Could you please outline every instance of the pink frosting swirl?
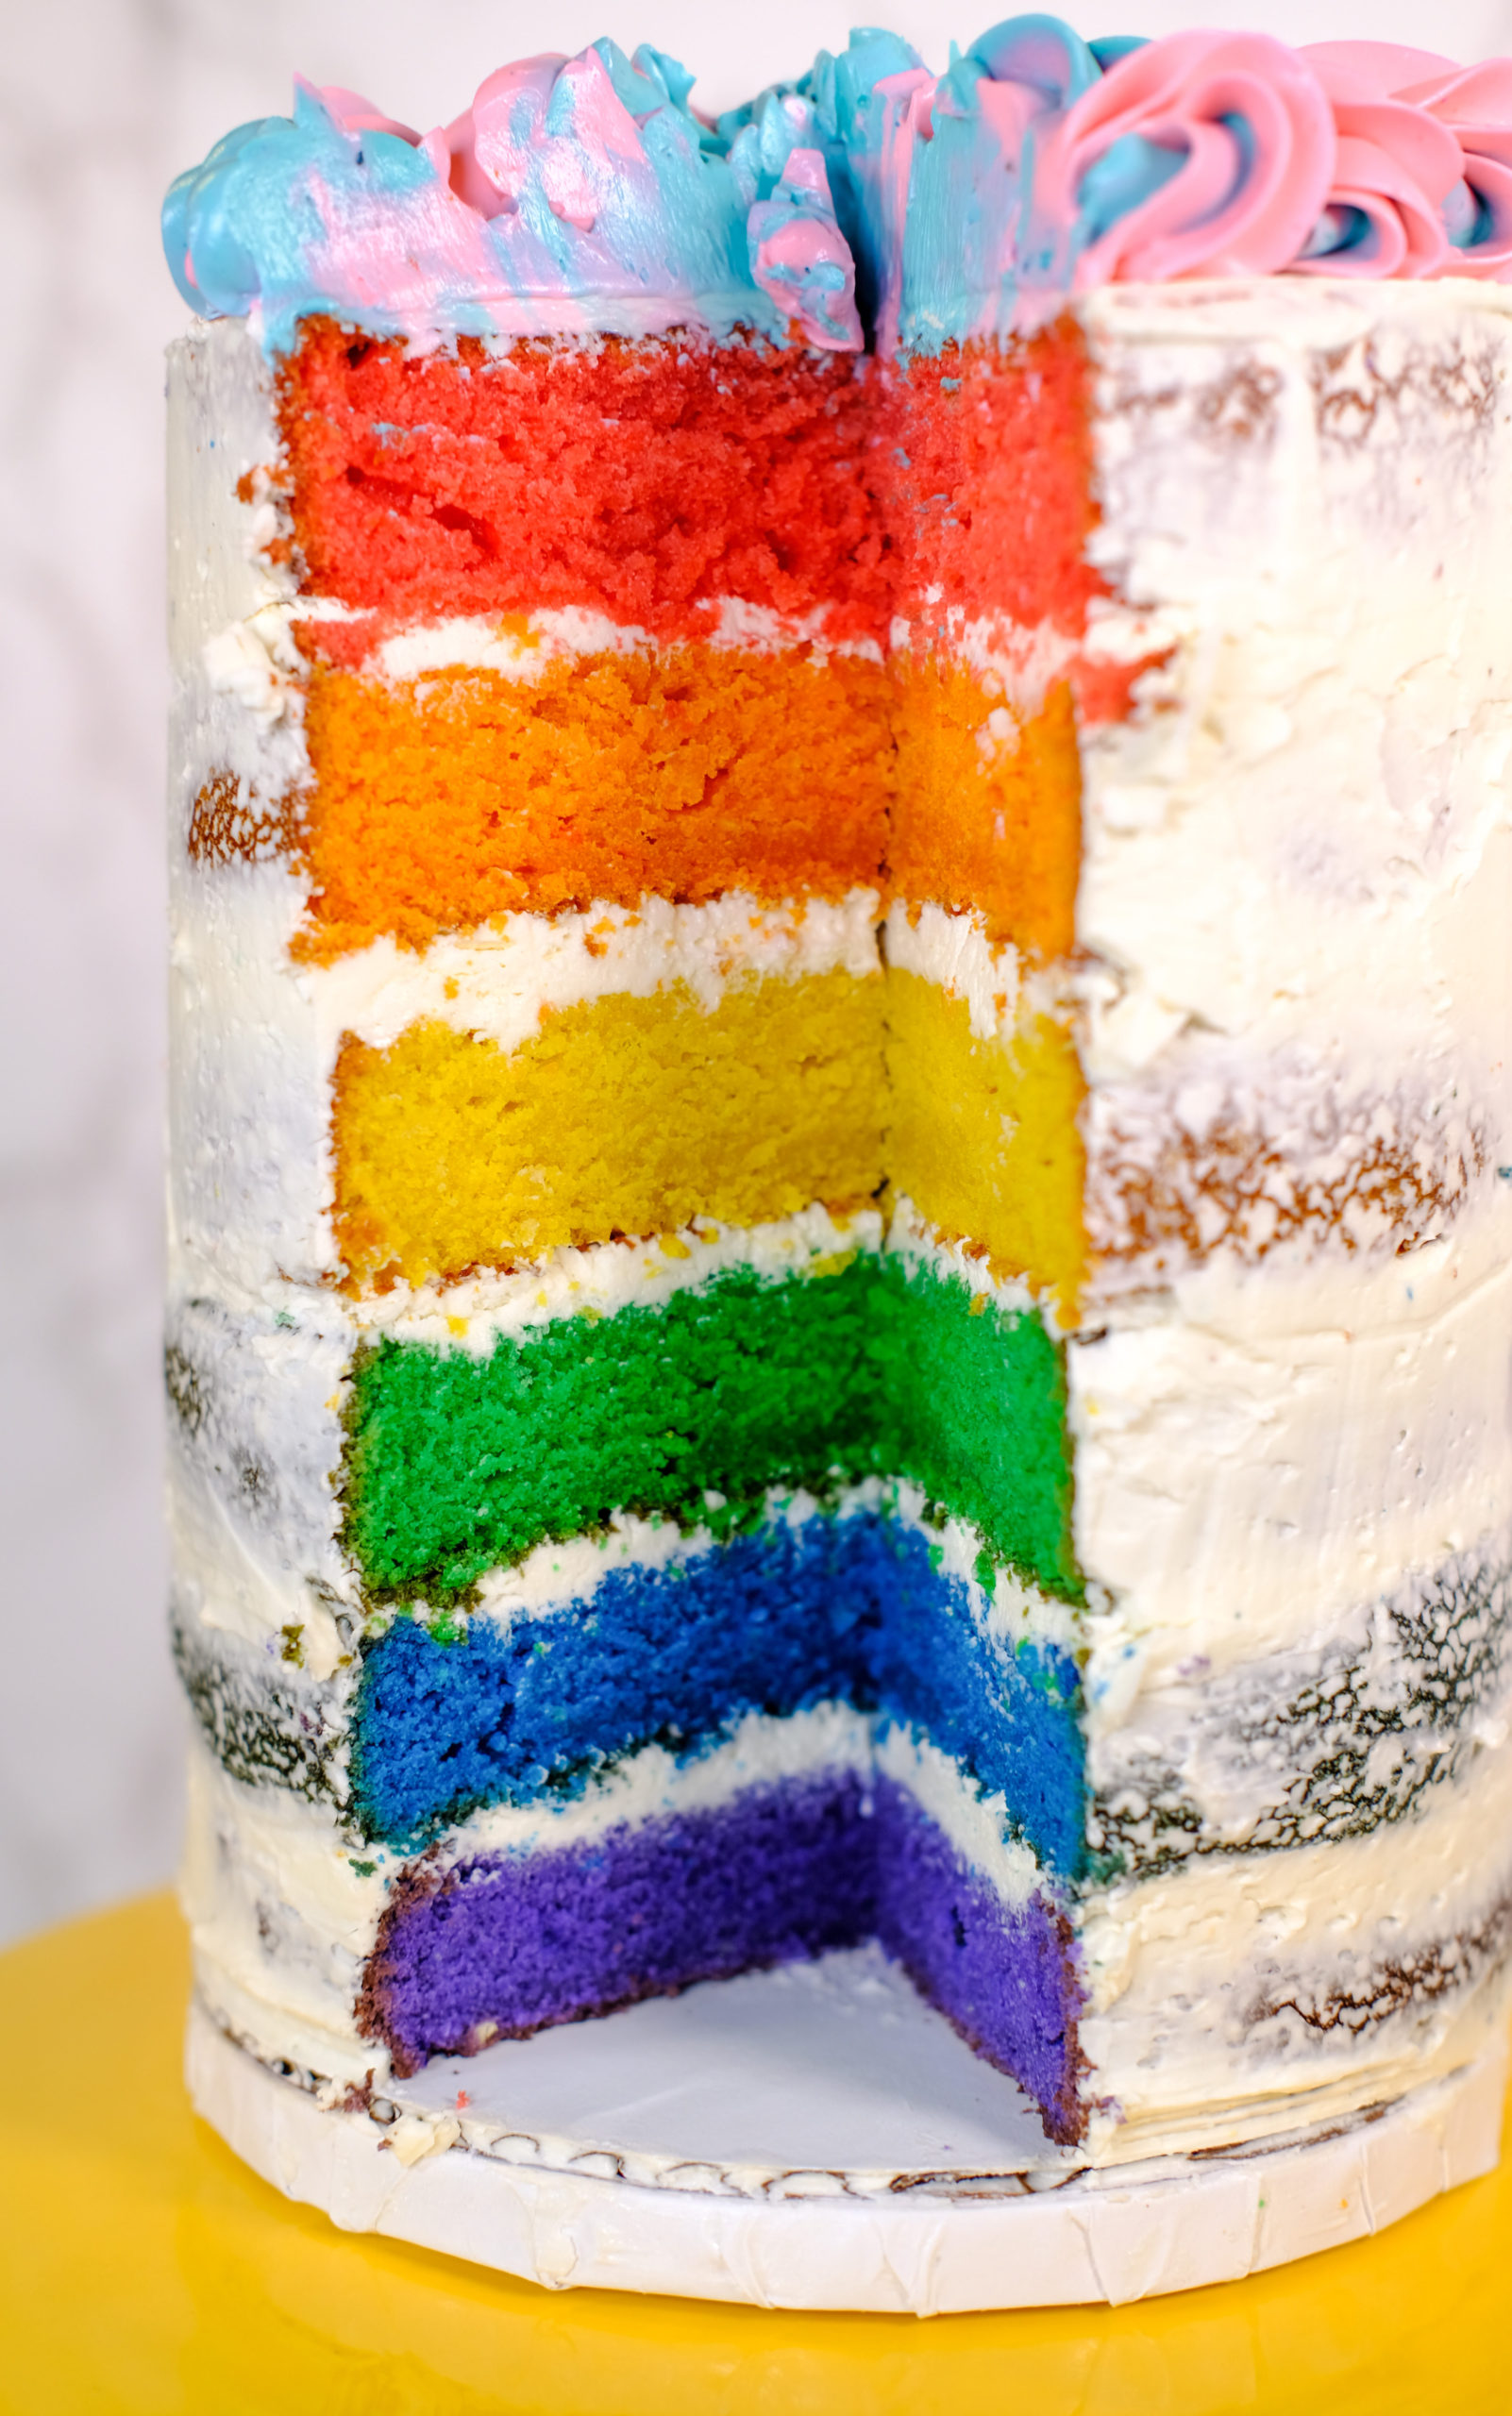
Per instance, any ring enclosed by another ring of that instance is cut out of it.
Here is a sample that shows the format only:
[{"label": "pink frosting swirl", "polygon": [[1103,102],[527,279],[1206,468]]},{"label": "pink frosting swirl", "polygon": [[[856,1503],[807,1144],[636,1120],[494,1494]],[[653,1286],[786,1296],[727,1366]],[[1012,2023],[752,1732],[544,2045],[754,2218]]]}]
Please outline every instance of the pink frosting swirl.
[{"label": "pink frosting swirl", "polygon": [[[521,187],[533,174],[554,215],[584,234],[593,232],[600,205],[599,181],[612,180],[620,168],[645,166],[645,154],[638,131],[640,122],[621,100],[595,48],[575,59],[546,53],[507,65],[483,80],[468,111],[427,140],[438,168],[459,197],[488,220],[514,211]],[[560,86],[570,98],[571,140],[546,134],[544,122]],[[647,115],[658,106],[661,95],[647,88]]]},{"label": "pink frosting swirl", "polygon": [[[1319,77],[1332,107],[1338,136],[1336,166],[1326,207],[1308,251],[1294,265],[1303,272],[1370,278],[1432,277],[1458,267],[1462,256],[1451,244],[1446,211],[1465,176],[1461,147],[1448,126],[1396,95],[1428,76],[1440,81],[1447,63],[1429,54],[1375,42],[1341,42],[1310,46],[1299,54]],[[1467,193],[1459,215],[1473,224],[1476,205]]]},{"label": "pink frosting swirl", "polygon": [[1452,133],[1462,156],[1462,187],[1450,196],[1448,215],[1454,239],[1441,273],[1505,279],[1512,277],[1512,60],[1502,59],[1461,69],[1447,61],[1436,61],[1436,70],[1400,92],[1397,96]]},{"label": "pink frosting swirl", "polygon": [[1087,175],[1126,137],[1134,136],[1180,161],[1163,183],[1091,239],[1075,262],[1070,282],[1077,291],[1117,280],[1264,274],[1283,269],[1302,251],[1325,205],[1335,173],[1336,139],[1332,112],[1320,84],[1294,51],[1268,36],[1192,31],[1172,35],[1128,53],[1075,102],[1046,139],[1036,177],[1036,215],[1069,230],[1077,219]]}]

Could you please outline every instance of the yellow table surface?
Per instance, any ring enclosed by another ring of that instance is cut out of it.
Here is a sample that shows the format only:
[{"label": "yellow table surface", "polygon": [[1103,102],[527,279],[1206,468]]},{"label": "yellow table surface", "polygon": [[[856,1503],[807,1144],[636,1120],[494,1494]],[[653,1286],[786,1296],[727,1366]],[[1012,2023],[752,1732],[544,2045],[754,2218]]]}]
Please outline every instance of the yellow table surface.
[{"label": "yellow table surface", "polygon": [[588,2291],[556,2294],[404,2246],[344,2233],[254,2178],[189,2110],[178,2073],[188,1965],[172,1900],[156,1896],[53,1932],[0,1958],[0,2408],[16,2416],[212,2411],[218,2416],[472,2416],[539,2409],[562,2416],[669,2416],[703,2408],[725,2415],[970,2416],[1216,2416],[1225,2410],[1325,2416],[1512,2413],[1512,2163],[1371,2240],[1251,2280],[1133,2306],[937,2318],[796,2315]]}]

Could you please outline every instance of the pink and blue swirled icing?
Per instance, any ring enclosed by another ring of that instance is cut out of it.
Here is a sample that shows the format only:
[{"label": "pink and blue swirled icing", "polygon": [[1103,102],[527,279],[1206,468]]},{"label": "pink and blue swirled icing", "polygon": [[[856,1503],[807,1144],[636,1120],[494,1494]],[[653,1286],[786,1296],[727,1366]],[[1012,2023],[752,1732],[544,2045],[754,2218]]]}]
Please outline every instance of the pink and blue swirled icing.
[{"label": "pink and blue swirled icing", "polygon": [[1337,277],[1512,277],[1512,59],[1462,68],[1436,54],[1366,41],[1290,48],[1268,35],[1216,31],[1084,42],[1058,19],[1029,14],[992,27],[935,76],[899,36],[873,30],[714,123],[691,108],[692,76],[646,45],[629,58],[609,41],[501,68],[454,123],[422,137],[349,91],[297,85],[293,115],[240,126],[172,186],[163,210],[164,245],[180,292],[203,316],[247,315],[271,353],[289,348],[304,317],[322,311],[368,331],[432,342],[465,334],[663,333],[679,327],[835,349],[926,350],[1033,327],[1072,296],[1109,282],[1291,274]]},{"label": "pink and blue swirled icing", "polygon": [[591,332],[656,333],[689,322],[723,335],[739,326],[781,341],[794,326],[806,342],[830,349],[860,346],[850,257],[830,206],[821,159],[788,165],[797,145],[727,145],[687,109],[691,80],[677,63],[644,46],[630,59],[606,40],[570,59],[549,56],[519,62],[490,76],[459,120],[422,138],[349,92],[297,86],[293,115],[240,126],[171,187],[163,211],[164,247],[181,293],[203,316],[253,315],[269,351],[287,349],[303,316],[324,310],[377,334]]}]

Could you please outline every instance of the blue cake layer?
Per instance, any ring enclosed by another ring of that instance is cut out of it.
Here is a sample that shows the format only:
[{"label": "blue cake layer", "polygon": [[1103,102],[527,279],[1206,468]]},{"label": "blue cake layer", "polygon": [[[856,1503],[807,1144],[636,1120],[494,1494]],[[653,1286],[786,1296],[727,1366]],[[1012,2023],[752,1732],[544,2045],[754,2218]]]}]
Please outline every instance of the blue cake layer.
[{"label": "blue cake layer", "polygon": [[1012,1645],[987,1634],[983,1590],[946,1571],[928,1535],[883,1516],[862,1512],[768,1525],[662,1568],[611,1569],[589,1597],[505,1627],[480,1616],[451,1639],[403,1618],[366,1649],[353,1718],[353,1806],[368,1837],[408,1849],[479,1806],[577,1793],[608,1763],[653,1742],[684,1758],[706,1750],[748,1712],[783,1716],[826,1702],[845,1702],[924,1735],[991,1794],[1001,1793],[1044,1868],[1072,1879],[1085,1855],[1079,1676],[1071,1655],[1051,1643]]}]

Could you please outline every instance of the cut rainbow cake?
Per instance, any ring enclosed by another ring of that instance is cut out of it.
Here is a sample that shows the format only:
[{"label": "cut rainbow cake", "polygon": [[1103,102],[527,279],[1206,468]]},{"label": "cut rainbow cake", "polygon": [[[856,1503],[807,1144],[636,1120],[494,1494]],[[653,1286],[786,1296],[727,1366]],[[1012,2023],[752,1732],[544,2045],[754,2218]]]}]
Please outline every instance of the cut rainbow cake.
[{"label": "cut rainbow cake", "polygon": [[357,2108],[427,2064],[692,1984],[875,1940],[980,2055],[1021,2085],[1057,2149],[1093,2167],[1295,2136],[1461,2071],[1500,2043],[1512,1920],[1512,1434],[1508,530],[1512,495],[1512,68],[1234,34],[1092,45],[1033,18],[983,36],[939,78],[882,33],[711,125],[672,60],[610,44],[500,71],[453,126],[421,138],[336,90],[229,137],[169,195],[169,260],[202,322],[170,354],[175,670],[172,1293],[176,1652],[196,1720],[184,1885],[202,2006],[253,2057]]}]

